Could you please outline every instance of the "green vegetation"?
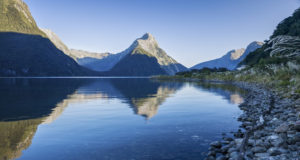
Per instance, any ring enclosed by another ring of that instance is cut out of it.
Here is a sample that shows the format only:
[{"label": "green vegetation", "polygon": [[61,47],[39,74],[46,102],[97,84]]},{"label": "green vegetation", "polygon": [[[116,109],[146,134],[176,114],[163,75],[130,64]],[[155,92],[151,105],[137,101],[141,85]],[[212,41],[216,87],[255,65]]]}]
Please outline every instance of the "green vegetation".
[{"label": "green vegetation", "polygon": [[300,36],[300,9],[297,9],[293,14],[293,15],[289,17],[284,20],[279,24],[271,37],[272,38],[274,38],[279,35],[285,35],[296,36]]},{"label": "green vegetation", "polygon": [[257,51],[252,52],[243,60],[239,66],[243,65],[252,66],[250,67],[258,66],[263,67],[269,64],[286,64],[289,60],[288,58],[282,57],[274,57],[276,56],[271,57],[270,54],[270,50],[266,49],[272,46],[269,46],[271,45],[266,44],[262,46],[263,47],[256,50]]},{"label": "green vegetation", "polygon": [[30,34],[39,35],[46,37],[45,35],[38,27],[29,10],[28,6],[21,0],[0,0],[0,32],[14,32]]},{"label": "green vegetation", "polygon": [[180,72],[176,73],[176,75],[186,77],[191,77],[192,75],[199,74],[208,74],[218,72],[224,72],[229,70],[225,68],[216,68],[210,69],[212,68],[206,68],[205,66],[205,68],[198,70],[199,69],[194,69],[190,71],[188,71]]},{"label": "green vegetation", "polygon": [[265,59],[269,57],[269,52],[266,52],[265,50],[268,46],[266,42],[262,47],[249,54],[248,55],[240,64],[241,65],[247,65],[252,66],[256,64],[262,59]]},{"label": "green vegetation", "polygon": [[[297,9],[292,16],[287,18],[279,24],[271,37],[272,39],[268,41],[260,48],[249,54],[238,66],[244,66],[245,68],[239,71],[214,72],[214,71],[209,72],[201,71],[203,72],[196,71],[192,71],[187,74],[178,74],[175,78],[193,78],[203,80],[231,81],[237,81],[254,83],[258,83],[271,88],[287,96],[298,94],[300,94],[300,73],[299,69],[300,67],[299,42],[299,38],[296,36],[300,36],[300,9]],[[284,37],[278,40],[275,37],[280,35],[284,35],[295,36],[295,37]]]},{"label": "green vegetation", "polygon": [[253,69],[248,69],[241,71],[214,72],[201,73],[192,71],[188,74],[184,74],[173,76],[160,76],[155,78],[164,80],[171,79],[194,79],[202,81],[214,81],[237,82],[241,82],[258,83],[275,90],[281,92],[287,96],[291,96],[286,93],[300,93],[300,76],[295,74],[294,72],[283,69],[277,71],[267,70],[268,69],[263,70],[259,68],[251,68]]},{"label": "green vegetation", "polygon": [[[270,50],[271,44],[267,43],[270,41],[265,41],[265,44],[259,49],[249,54],[240,65],[255,66],[259,66],[261,67],[270,64],[286,64],[289,60],[290,59],[279,57],[281,58],[275,57],[271,57],[270,54]],[[280,23],[279,23],[272,36],[271,35],[271,39],[277,37],[275,36],[283,35],[296,36],[300,37],[300,8],[293,13],[293,15],[285,19]],[[297,41],[295,41],[295,44],[281,44],[280,47],[289,49],[284,52],[292,52],[291,48],[294,48],[294,51],[299,50],[299,46]]]}]

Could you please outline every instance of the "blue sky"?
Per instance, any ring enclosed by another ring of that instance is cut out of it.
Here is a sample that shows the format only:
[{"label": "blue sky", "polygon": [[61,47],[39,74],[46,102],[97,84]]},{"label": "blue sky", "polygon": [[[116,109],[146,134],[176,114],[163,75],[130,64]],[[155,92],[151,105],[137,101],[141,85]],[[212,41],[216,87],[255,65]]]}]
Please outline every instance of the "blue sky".
[{"label": "blue sky", "polygon": [[220,57],[230,50],[245,47],[252,41],[264,41],[270,36],[278,23],[285,18],[291,15],[300,5],[300,0],[24,0],[28,5],[31,10],[32,14],[41,28],[48,28],[55,32],[70,48],[81,49],[89,51],[117,53],[125,49],[137,38],[148,32],[154,36],[162,48],[171,56],[186,66],[190,67],[198,63]]}]

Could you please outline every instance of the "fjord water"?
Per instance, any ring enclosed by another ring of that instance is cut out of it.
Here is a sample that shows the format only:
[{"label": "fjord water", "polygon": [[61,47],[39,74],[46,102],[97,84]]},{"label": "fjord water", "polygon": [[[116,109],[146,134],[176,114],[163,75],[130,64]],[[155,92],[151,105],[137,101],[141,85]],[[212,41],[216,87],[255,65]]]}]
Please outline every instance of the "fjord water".
[{"label": "fjord water", "polygon": [[28,160],[41,159],[45,160],[60,159],[138,160],[168,159],[189,160],[203,159],[211,141],[222,139],[222,133],[229,133],[238,129],[239,123],[236,119],[241,112],[237,105],[242,103],[244,91],[236,87],[224,84],[220,84],[181,82],[164,82],[143,78],[48,78],[15,79],[0,79],[0,159],[20,159]]}]

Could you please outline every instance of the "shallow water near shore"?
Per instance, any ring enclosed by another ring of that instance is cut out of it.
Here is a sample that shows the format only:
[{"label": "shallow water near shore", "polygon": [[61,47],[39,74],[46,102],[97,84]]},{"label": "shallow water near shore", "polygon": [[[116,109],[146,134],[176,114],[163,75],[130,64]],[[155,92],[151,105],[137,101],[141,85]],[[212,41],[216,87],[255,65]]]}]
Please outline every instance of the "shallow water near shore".
[{"label": "shallow water near shore", "polygon": [[135,160],[170,159],[190,160],[203,159],[211,142],[222,138],[222,132],[230,135],[230,131],[237,131],[239,124],[237,117],[243,112],[237,107],[243,100],[244,91],[236,87],[226,84],[178,82],[164,82],[156,81],[146,78],[85,78],[41,78],[21,78],[15,79],[0,79],[0,93],[1,97],[0,106],[0,159],[21,159],[27,160],[42,159],[46,160],[57,159],[91,159],[114,160]]}]

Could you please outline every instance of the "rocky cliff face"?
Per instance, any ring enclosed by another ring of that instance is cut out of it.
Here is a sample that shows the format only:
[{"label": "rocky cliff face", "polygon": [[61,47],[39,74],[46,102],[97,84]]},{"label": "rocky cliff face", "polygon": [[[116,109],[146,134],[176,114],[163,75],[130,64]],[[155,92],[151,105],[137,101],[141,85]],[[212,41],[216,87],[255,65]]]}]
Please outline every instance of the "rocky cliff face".
[{"label": "rocky cliff face", "polygon": [[280,69],[278,68],[300,68],[299,64],[300,64],[299,60],[300,56],[300,38],[296,36],[282,35],[275,37],[271,39],[258,50],[248,55],[241,64],[245,67],[256,67],[260,68],[262,67],[271,69],[275,70],[275,71]]},{"label": "rocky cliff face", "polygon": [[243,61],[248,54],[254,51],[262,46],[263,44],[262,42],[258,42],[256,41],[249,44],[245,50],[244,48],[230,51],[222,57],[217,59],[201,63],[194,66],[190,69],[201,69],[206,67],[207,68],[226,68],[230,70],[232,70],[236,69],[239,63]]},{"label": "rocky cliff face", "polygon": [[[275,76],[283,82],[280,83],[295,84],[290,88],[294,88],[291,90],[295,90],[295,88],[300,87],[298,82],[299,78],[298,73],[300,69],[300,38],[296,36],[281,35],[275,37],[271,39],[259,50],[254,52],[247,56],[243,63],[244,67],[243,74],[248,74],[252,75],[259,74],[264,74],[269,73],[267,75],[271,76]],[[285,76],[280,76],[280,74],[287,75]]]},{"label": "rocky cliff face", "polygon": [[271,47],[269,47],[264,51],[270,51],[270,55],[271,57],[290,58],[300,57],[300,38],[295,36],[282,35],[274,38],[269,41],[268,44]]}]

